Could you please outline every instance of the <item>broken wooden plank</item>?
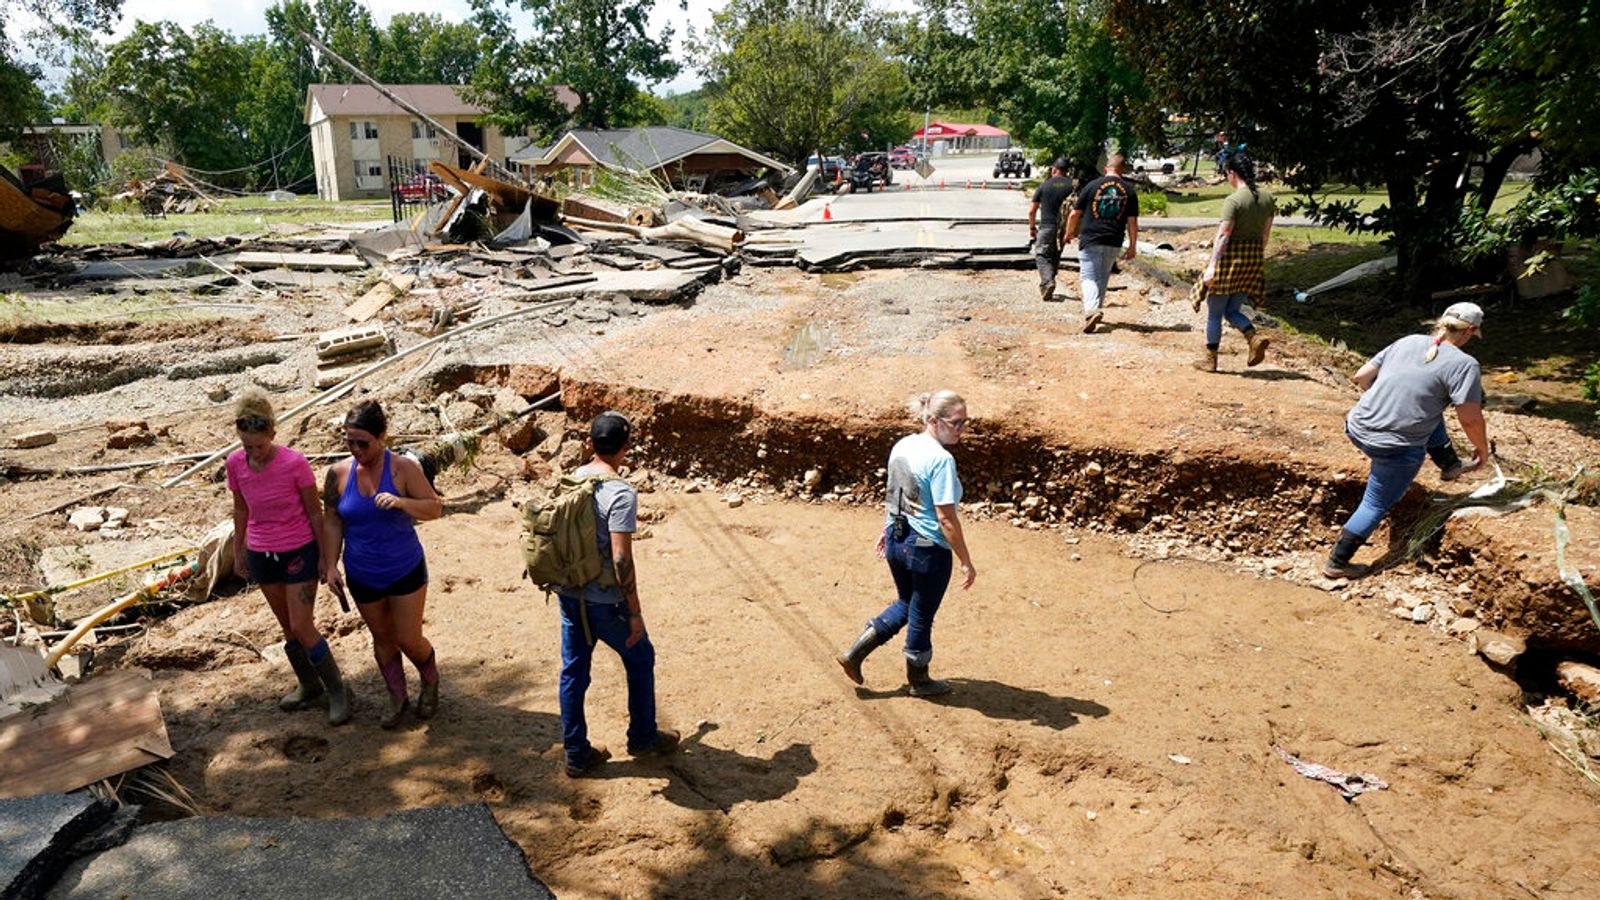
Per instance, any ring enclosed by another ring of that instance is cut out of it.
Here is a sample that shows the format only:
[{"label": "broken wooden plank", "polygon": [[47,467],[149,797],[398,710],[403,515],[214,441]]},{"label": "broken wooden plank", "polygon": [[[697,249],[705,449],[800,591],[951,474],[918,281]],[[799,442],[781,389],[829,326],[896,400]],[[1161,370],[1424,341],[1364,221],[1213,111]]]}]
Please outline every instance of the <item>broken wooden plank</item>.
[{"label": "broken wooden plank", "polygon": [[366,268],[367,264],[359,256],[352,254],[310,253],[277,253],[253,251],[238,254],[234,261],[235,268],[244,269],[281,268],[303,270],[353,271]]},{"label": "broken wooden plank", "polygon": [[379,312],[395,299],[409,291],[416,284],[417,276],[410,274],[403,274],[391,279],[379,283],[345,309],[344,314],[352,321],[358,323],[364,322]]},{"label": "broken wooden plank", "polygon": [[0,797],[20,797],[43,793],[72,791],[114,775],[171,757],[173,753],[160,707],[157,689],[145,670],[128,669],[111,672],[67,688],[59,697],[39,709],[0,720]]}]

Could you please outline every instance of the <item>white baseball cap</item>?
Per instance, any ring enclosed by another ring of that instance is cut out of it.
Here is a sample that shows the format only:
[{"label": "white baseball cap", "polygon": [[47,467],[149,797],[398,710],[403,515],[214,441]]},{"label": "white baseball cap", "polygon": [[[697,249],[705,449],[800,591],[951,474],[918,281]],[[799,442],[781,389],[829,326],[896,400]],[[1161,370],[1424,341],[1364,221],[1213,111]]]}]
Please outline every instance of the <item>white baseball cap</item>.
[{"label": "white baseball cap", "polygon": [[1474,327],[1481,328],[1484,317],[1484,311],[1478,305],[1470,302],[1457,302],[1446,308],[1442,314],[1441,319],[1453,319]]}]

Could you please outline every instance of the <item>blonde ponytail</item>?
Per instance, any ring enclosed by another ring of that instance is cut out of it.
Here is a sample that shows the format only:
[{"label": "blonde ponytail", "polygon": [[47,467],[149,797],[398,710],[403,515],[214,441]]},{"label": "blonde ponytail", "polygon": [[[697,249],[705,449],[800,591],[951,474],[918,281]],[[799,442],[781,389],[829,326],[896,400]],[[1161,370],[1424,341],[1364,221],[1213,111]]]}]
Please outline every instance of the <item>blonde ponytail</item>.
[{"label": "blonde ponytail", "polygon": [[908,410],[920,425],[925,425],[933,418],[943,418],[956,409],[965,406],[964,399],[954,391],[946,389],[931,393],[925,392],[911,398],[907,405]]}]

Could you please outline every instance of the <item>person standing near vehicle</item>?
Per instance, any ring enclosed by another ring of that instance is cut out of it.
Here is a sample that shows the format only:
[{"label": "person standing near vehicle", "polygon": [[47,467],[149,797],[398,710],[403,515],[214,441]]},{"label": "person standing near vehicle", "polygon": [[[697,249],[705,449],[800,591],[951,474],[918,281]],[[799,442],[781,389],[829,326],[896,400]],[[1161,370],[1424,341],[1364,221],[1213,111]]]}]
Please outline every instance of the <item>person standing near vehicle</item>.
[{"label": "person standing near vehicle", "polygon": [[1055,299],[1054,294],[1062,244],[1058,239],[1062,206],[1072,193],[1072,181],[1067,175],[1068,161],[1063,157],[1057,157],[1052,164],[1051,175],[1034,192],[1028,215],[1030,238],[1033,243],[1032,249],[1040,279],[1040,296],[1042,301],[1049,302]]},{"label": "person standing near vehicle", "polygon": [[620,413],[607,411],[592,420],[588,442],[593,457],[575,472],[575,476],[598,478],[593,495],[596,538],[605,575],[577,588],[560,587],[562,669],[558,686],[567,776],[577,778],[589,773],[610,758],[609,750],[588,740],[584,701],[589,684],[594,647],[587,635],[610,646],[620,656],[626,675],[629,717],[628,750],[634,757],[669,754],[680,742],[677,732],[657,728],[654,672],[655,650],[644,625],[631,542],[637,529],[637,493],[618,473],[631,443],[631,422]]},{"label": "person standing near vehicle", "polygon": [[[327,552],[326,581],[341,596],[346,585],[372,635],[374,655],[391,700],[388,714],[379,724],[386,729],[397,727],[409,705],[402,653],[418,670],[421,683],[416,709],[418,720],[432,718],[438,706],[439,676],[434,647],[423,634],[424,611],[429,577],[424,550],[412,523],[437,519],[442,515],[442,503],[418,462],[406,456],[392,453],[385,446],[387,418],[377,401],[362,401],[344,419],[344,440],[351,457],[331,466],[324,480],[323,497],[327,508],[325,535]],[[342,554],[344,573],[337,567]]]},{"label": "person standing near vehicle", "polygon": [[[1425,454],[1441,468],[1441,480],[1451,481],[1486,464],[1490,452],[1482,406],[1481,365],[1461,348],[1481,332],[1484,311],[1474,303],[1464,302],[1448,306],[1437,322],[1431,335],[1411,335],[1400,339],[1378,353],[1351,377],[1364,392],[1345,420],[1347,437],[1370,459],[1370,473],[1361,503],[1346,523],[1322,570],[1326,577],[1340,579],[1364,576],[1369,568],[1350,561],[1388,511],[1403,496],[1422,467]],[[1443,412],[1451,404],[1475,452],[1470,462],[1462,464],[1444,427]]]},{"label": "person standing near vehicle", "polygon": [[1264,248],[1269,239],[1276,210],[1275,201],[1269,192],[1257,186],[1255,164],[1242,148],[1229,153],[1224,161],[1229,184],[1235,189],[1224,201],[1210,259],[1201,277],[1191,292],[1191,302],[1197,312],[1203,303],[1207,305],[1206,347],[1204,355],[1194,363],[1195,368],[1208,372],[1216,372],[1224,318],[1244,335],[1249,345],[1248,366],[1258,366],[1265,358],[1269,340],[1257,333],[1251,320],[1241,310],[1246,301],[1259,308],[1265,300],[1264,272]]},{"label": "person standing near vehicle", "polygon": [[961,563],[963,590],[971,588],[977,573],[966,544],[956,508],[963,494],[953,457],[947,448],[961,441],[969,422],[963,397],[949,390],[915,397],[909,406],[922,428],[918,433],[900,439],[891,450],[887,471],[887,519],[875,545],[879,556],[887,560],[897,593],[896,599],[867,625],[851,647],[836,659],[852,682],[863,684],[861,665],[870,653],[906,628],[905,655],[909,693],[916,697],[938,696],[952,690],[947,682],[930,678],[928,671],[932,656],[931,629],[952,575],[952,556]]},{"label": "person standing near vehicle", "polygon": [[[1103,175],[1087,184],[1078,194],[1067,223],[1065,241],[1081,237],[1078,251],[1080,286],[1083,305],[1085,333],[1093,333],[1102,319],[1102,307],[1112,269],[1119,254],[1123,260],[1133,260],[1137,253],[1139,203],[1137,193],[1125,178],[1126,162],[1122,155],[1114,155],[1109,158]],[[1127,237],[1127,250],[1121,253],[1124,231]]]},{"label": "person standing near vehicle", "polygon": [[266,396],[253,390],[242,395],[235,408],[235,428],[242,447],[228,456],[225,467],[228,487],[233,496],[234,568],[238,576],[258,584],[282,630],[285,652],[299,686],[277,702],[281,710],[295,711],[326,703],[330,725],[342,725],[351,718],[351,697],[326,640],[315,625],[315,596],[326,565],[319,541],[325,522],[311,467],[303,454],[275,443],[275,411]]}]

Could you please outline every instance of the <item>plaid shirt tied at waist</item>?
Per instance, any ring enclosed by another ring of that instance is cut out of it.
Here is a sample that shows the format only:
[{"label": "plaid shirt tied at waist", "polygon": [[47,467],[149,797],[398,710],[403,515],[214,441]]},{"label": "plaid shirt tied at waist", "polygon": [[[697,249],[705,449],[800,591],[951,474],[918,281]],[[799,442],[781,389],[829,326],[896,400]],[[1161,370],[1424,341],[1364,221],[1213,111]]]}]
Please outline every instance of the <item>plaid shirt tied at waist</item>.
[{"label": "plaid shirt tied at waist", "polygon": [[1209,285],[1198,279],[1191,289],[1190,302],[1197,312],[1208,297],[1225,297],[1236,294],[1246,294],[1249,304],[1259,308],[1264,304],[1266,297],[1264,282],[1264,243],[1260,240],[1234,240],[1229,242],[1217,264],[1215,277]]}]

